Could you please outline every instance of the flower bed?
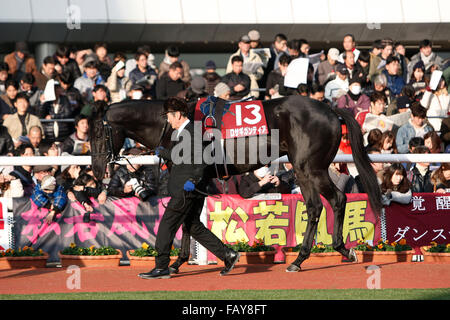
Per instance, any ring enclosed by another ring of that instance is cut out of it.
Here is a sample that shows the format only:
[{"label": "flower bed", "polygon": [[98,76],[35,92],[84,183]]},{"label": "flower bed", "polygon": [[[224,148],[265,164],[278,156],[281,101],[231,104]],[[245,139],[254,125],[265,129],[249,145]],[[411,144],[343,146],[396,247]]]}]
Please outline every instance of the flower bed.
[{"label": "flower bed", "polygon": [[423,253],[425,262],[442,263],[450,263],[450,244],[438,244],[435,242],[431,242],[431,246],[422,247],[421,249]]},{"label": "flower bed", "polygon": [[90,248],[79,247],[72,243],[70,246],[65,248],[61,251],[58,254],[61,260],[62,267],[66,267],[72,265],[76,265],[80,267],[112,267],[119,266],[122,255],[121,251],[110,247],[103,247],[97,248],[94,246],[88,247]]},{"label": "flower bed", "polygon": [[414,250],[407,244],[405,239],[401,239],[398,243],[396,242],[389,243],[389,241],[379,240],[376,245],[372,246],[360,239],[357,245],[354,249],[357,253],[358,261],[364,263],[366,262],[383,263],[408,262],[411,261],[412,255],[414,254]]},{"label": "flower bed", "polygon": [[17,249],[19,250],[8,249],[4,251],[0,251],[0,270],[14,269],[33,268],[45,268],[48,257],[48,254],[41,250],[43,249],[35,250],[31,247],[25,246],[25,247]]}]

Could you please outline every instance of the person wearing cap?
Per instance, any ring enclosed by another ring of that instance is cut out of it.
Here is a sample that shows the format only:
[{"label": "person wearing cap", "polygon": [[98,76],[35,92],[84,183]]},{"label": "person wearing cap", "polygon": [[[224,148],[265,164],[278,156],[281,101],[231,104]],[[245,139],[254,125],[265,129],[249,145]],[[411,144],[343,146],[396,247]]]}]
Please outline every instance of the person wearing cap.
[{"label": "person wearing cap", "polygon": [[342,64],[338,64],[336,67],[336,78],[333,80],[328,82],[325,87],[325,93],[324,97],[335,106],[337,101],[341,96],[346,94],[348,90],[348,72],[346,67]]},{"label": "person wearing cap", "polygon": [[111,99],[111,103],[115,103],[124,100],[127,96],[127,92],[129,92],[132,85],[132,81],[127,77],[125,75],[125,65],[122,60],[118,60],[113,66],[111,70],[111,73],[107,80],[106,85],[110,91]]},{"label": "person wearing cap", "polygon": [[50,175],[51,175],[53,167],[50,165],[35,165],[37,166],[33,166],[33,180],[36,185],[40,183],[45,176]]},{"label": "person wearing cap", "polygon": [[[164,102],[164,113],[167,117],[167,121],[177,134],[178,141],[175,141],[171,150],[159,146],[155,151],[156,155],[173,162],[168,184],[168,190],[171,197],[159,225],[158,232],[156,237],[155,248],[158,253],[156,257],[156,267],[149,272],[138,274],[142,279],[151,279],[170,278],[172,273],[177,272],[180,265],[188,260],[188,256],[169,267],[170,259],[170,252],[176,232],[183,223],[185,230],[199,243],[225,263],[225,267],[219,274],[224,275],[229,273],[239,259],[240,254],[229,248],[200,221],[200,217],[205,197],[206,187],[211,180],[205,173],[206,165],[203,158],[203,142],[194,140],[194,123],[188,119],[188,105],[184,100],[177,98],[170,98]],[[189,154],[183,154],[182,162],[172,156],[179,155],[179,149],[182,144],[187,145],[190,150]]]},{"label": "person wearing cap", "polygon": [[165,73],[169,72],[170,66],[175,62],[181,63],[183,71],[181,79],[186,85],[191,81],[190,68],[189,64],[184,60],[180,59],[180,52],[178,47],[171,45],[165,51],[165,55],[164,60],[160,63],[159,67],[159,71],[158,78],[161,78]]},{"label": "person wearing cap", "polygon": [[208,95],[206,91],[206,83],[205,79],[201,76],[194,76],[192,79],[190,86],[186,89],[182,91],[180,91],[177,95],[177,97],[184,99],[189,103],[190,102],[196,102],[201,98],[205,97]]},{"label": "person wearing cap", "polygon": [[229,100],[231,91],[230,87],[226,84],[222,82],[220,82],[215,86],[213,95],[224,100]]},{"label": "person wearing cap", "polygon": [[362,79],[358,78],[353,78],[349,80],[349,88],[348,92],[340,97],[337,101],[337,107],[347,109],[351,111],[354,117],[360,112],[363,111],[368,111],[370,107],[370,100],[368,96],[362,93]]},{"label": "person wearing cap", "polygon": [[63,187],[57,184],[54,176],[47,175],[42,178],[41,182],[36,185],[34,190],[31,196],[31,200],[35,203],[38,208],[47,208],[49,211],[45,219],[45,221],[49,224],[56,221],[57,215],[63,211],[68,201],[66,193]]},{"label": "person wearing cap", "polygon": [[28,45],[24,42],[17,42],[15,46],[15,51],[9,54],[4,57],[4,62],[8,64],[9,69],[9,73],[13,79],[19,80],[23,74],[27,73],[31,73],[35,75],[37,74],[37,70],[36,63],[35,59],[31,56],[28,49]]},{"label": "person wearing cap", "polygon": [[55,92],[55,100],[47,101],[39,106],[37,114],[40,119],[55,120],[43,123],[45,137],[48,141],[57,142],[63,142],[73,131],[73,124],[69,122],[62,122],[56,121],[62,119],[69,119],[73,118],[73,110],[70,102],[64,93],[64,89],[60,86],[59,82],[55,82],[54,90]]},{"label": "person wearing cap", "polygon": [[86,101],[92,101],[93,99],[92,91],[96,85],[102,85],[105,83],[104,80],[98,71],[98,65],[96,60],[92,60],[85,61],[83,75],[75,80],[74,87],[78,89],[81,94]]},{"label": "person wearing cap", "polygon": [[250,94],[256,98],[260,97],[259,96],[259,88],[258,81],[262,78],[264,74],[263,63],[259,55],[250,50],[250,39],[248,35],[243,35],[239,40],[238,46],[238,50],[229,57],[226,70],[227,75],[233,71],[232,61],[233,57],[237,56],[241,56],[243,60],[243,72],[249,76],[251,81],[250,88]]},{"label": "person wearing cap", "polygon": [[260,33],[256,30],[251,30],[248,32],[248,36],[250,40],[250,48],[253,49],[258,48],[262,48],[262,45],[260,41]]},{"label": "person wearing cap", "polygon": [[39,71],[39,72],[34,73],[36,86],[41,90],[45,90],[46,85],[48,81],[48,80],[53,79],[56,77],[56,72],[55,67],[56,63],[55,59],[51,56],[48,56],[44,58],[42,65]]},{"label": "person wearing cap", "polygon": [[330,48],[328,51],[327,56],[327,60],[323,61],[319,63],[317,71],[318,81],[320,85],[325,85],[327,81],[332,80],[335,78],[336,74],[336,69],[337,61],[339,57],[339,50],[335,48]]},{"label": "person wearing cap", "polygon": [[210,60],[206,62],[205,67],[205,72],[203,76],[206,82],[206,86],[205,90],[208,94],[209,96],[214,95],[214,89],[216,85],[220,82],[221,78],[221,77],[216,71],[216,65],[214,61]]},{"label": "person wearing cap", "polygon": [[19,136],[27,136],[28,133],[31,127],[35,126],[39,126],[44,133],[44,129],[38,117],[34,115],[29,112],[29,104],[28,97],[24,92],[18,93],[14,105],[17,110],[17,112],[9,116],[4,120],[3,124],[7,129],[15,144],[19,145]]}]

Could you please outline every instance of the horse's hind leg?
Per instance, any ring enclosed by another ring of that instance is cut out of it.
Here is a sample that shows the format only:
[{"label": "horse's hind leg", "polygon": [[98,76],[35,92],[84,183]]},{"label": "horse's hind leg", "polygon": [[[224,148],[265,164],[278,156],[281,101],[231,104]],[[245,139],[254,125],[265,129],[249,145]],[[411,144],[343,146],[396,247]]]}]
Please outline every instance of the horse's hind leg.
[{"label": "horse's hind leg", "polygon": [[319,193],[318,193],[315,179],[310,179],[306,177],[300,172],[296,171],[297,179],[299,183],[304,200],[306,205],[308,218],[306,231],[299,254],[295,261],[285,270],[288,272],[293,272],[300,271],[300,264],[310,256],[312,245],[317,228],[320,216],[323,206]]},{"label": "horse's hind leg", "polygon": [[343,227],[345,215],[345,210],[347,197],[342,191],[337,188],[329,177],[328,172],[324,172],[321,178],[322,182],[320,185],[320,192],[327,200],[331,206],[333,210],[334,216],[334,226],[333,230],[332,243],[334,250],[341,253],[345,257],[352,261],[357,261],[356,254],[353,249],[350,250],[346,249],[345,244],[343,240]]}]

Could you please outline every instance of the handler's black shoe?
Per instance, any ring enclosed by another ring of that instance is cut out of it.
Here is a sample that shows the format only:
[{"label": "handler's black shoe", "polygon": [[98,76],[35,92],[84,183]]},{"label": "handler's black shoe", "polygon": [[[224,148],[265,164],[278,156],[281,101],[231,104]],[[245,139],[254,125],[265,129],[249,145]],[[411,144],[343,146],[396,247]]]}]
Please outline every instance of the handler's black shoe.
[{"label": "handler's black shoe", "polygon": [[179,267],[183,264],[189,260],[189,258],[182,258],[178,257],[176,261],[173,264],[169,266],[169,270],[170,274],[177,274],[179,271]]},{"label": "handler's black shoe", "polygon": [[240,253],[233,250],[230,250],[226,252],[225,259],[224,258],[225,267],[220,273],[221,276],[228,274],[234,267],[234,266],[239,259],[241,254]]},{"label": "handler's black shoe", "polygon": [[156,268],[147,273],[141,273],[138,275],[140,278],[147,279],[167,279],[171,277],[170,274],[169,269],[156,269]]}]

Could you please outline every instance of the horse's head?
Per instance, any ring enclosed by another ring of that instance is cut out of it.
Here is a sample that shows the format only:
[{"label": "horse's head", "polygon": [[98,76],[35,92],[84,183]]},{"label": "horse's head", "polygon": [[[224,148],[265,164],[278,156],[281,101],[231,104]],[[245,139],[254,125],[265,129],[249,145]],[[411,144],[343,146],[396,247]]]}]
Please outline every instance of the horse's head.
[{"label": "horse's head", "polygon": [[89,135],[90,139],[91,151],[92,167],[94,175],[98,181],[102,181],[105,173],[108,160],[107,139],[104,128],[103,122],[103,118],[106,112],[107,104],[102,101],[98,102],[95,102],[94,107],[93,113],[89,121]]}]

